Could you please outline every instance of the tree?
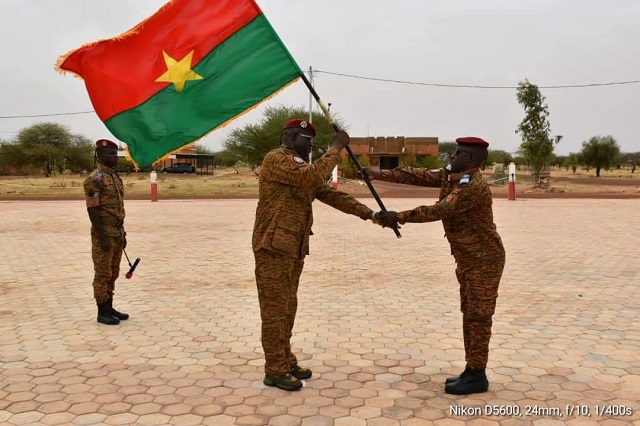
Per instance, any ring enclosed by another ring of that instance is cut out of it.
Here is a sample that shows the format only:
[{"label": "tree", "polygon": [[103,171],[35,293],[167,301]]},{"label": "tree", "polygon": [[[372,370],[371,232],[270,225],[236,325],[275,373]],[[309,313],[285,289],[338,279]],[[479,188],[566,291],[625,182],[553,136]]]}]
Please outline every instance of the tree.
[{"label": "tree", "polygon": [[223,150],[215,153],[216,159],[216,164],[225,167],[233,167],[237,174],[239,174],[239,170],[235,167],[239,160],[237,156],[228,150]]},{"label": "tree", "polygon": [[533,181],[537,182],[541,170],[548,164],[552,157],[554,149],[554,145],[558,143],[562,137],[550,138],[550,130],[548,106],[538,87],[525,79],[525,82],[519,82],[517,93],[517,100],[523,107],[525,111],[525,117],[516,130],[516,132],[521,134],[522,142],[520,149],[524,157],[525,162],[533,168]]},{"label": "tree", "polygon": [[487,161],[486,160],[487,165],[491,165],[495,163],[498,164],[502,164],[506,166],[512,162],[513,158],[511,154],[505,151],[501,150],[488,150]]},{"label": "tree", "polygon": [[39,123],[23,129],[19,132],[14,141],[0,145],[0,163],[3,167],[12,166],[18,173],[43,171],[48,175],[53,172],[59,172],[67,170],[79,171],[83,169],[90,169],[93,165],[92,153],[94,149],[91,140],[81,135],[72,134],[66,126],[51,122],[47,123]]},{"label": "tree", "polygon": [[622,153],[620,157],[620,163],[628,165],[631,169],[631,173],[633,174],[635,172],[636,168],[640,163],[640,152],[637,152],[633,153]]},{"label": "tree", "polygon": [[[226,150],[240,161],[246,161],[248,165],[253,167],[261,163],[265,155],[271,150],[280,146],[283,126],[286,121],[295,118],[308,118],[308,112],[304,108],[285,106],[267,107],[263,118],[258,124],[250,124],[232,131],[224,143]],[[314,145],[312,158],[317,158],[332,144],[334,130],[324,115],[318,112],[312,112],[312,121],[317,130],[317,134],[313,141]],[[340,121],[336,120],[339,127],[343,128]]]},{"label": "tree", "polygon": [[615,139],[610,135],[606,136],[595,136],[582,143],[581,157],[585,165],[595,167],[596,171],[596,177],[600,177],[601,168],[609,168],[613,166],[617,160],[620,154],[620,149]]},{"label": "tree", "polygon": [[579,153],[570,153],[569,155],[565,157],[563,164],[567,169],[568,170],[569,166],[572,170],[573,174],[575,174],[578,166],[580,165],[581,161],[581,154]]}]

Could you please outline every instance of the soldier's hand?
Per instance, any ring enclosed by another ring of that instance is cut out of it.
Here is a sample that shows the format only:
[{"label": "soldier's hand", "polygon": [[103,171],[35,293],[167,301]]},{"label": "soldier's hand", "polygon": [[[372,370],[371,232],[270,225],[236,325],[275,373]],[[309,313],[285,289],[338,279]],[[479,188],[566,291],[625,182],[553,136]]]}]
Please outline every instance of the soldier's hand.
[{"label": "soldier's hand", "polygon": [[350,139],[349,135],[344,131],[341,130],[336,133],[333,138],[333,142],[332,147],[335,148],[340,151],[349,145]]},{"label": "soldier's hand", "polygon": [[102,250],[106,251],[110,249],[111,248],[111,244],[109,239],[106,235],[102,235],[100,238],[100,246]]},{"label": "soldier's hand", "polygon": [[381,175],[382,175],[381,171],[377,171],[373,169],[367,167],[363,167],[360,173],[362,175],[366,174],[370,180],[377,180],[381,179]]},{"label": "soldier's hand", "polygon": [[375,223],[383,227],[383,228],[388,227],[395,227],[400,228],[397,221],[397,212],[393,211],[381,211],[375,214],[374,223]]}]

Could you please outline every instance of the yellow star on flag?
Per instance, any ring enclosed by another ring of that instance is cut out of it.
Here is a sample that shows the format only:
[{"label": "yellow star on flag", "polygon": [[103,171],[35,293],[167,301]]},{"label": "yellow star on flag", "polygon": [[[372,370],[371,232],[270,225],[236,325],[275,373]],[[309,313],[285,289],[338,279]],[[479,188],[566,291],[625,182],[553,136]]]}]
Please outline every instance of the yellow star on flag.
[{"label": "yellow star on flag", "polygon": [[179,61],[177,61],[171,57],[163,50],[164,59],[168,70],[155,81],[157,82],[169,82],[173,83],[177,92],[181,92],[184,88],[186,81],[203,79],[203,77],[194,72],[191,68],[191,64],[194,51],[193,50]]}]

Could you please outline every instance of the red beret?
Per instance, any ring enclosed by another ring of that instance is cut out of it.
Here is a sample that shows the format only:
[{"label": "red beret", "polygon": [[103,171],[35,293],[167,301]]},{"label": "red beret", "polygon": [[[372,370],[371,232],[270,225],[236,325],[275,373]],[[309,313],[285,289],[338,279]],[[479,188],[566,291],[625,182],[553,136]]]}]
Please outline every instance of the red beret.
[{"label": "red beret", "polygon": [[119,150],[119,146],[116,143],[106,139],[100,139],[96,141],[96,149],[101,148],[107,147],[117,149]]},{"label": "red beret", "polygon": [[456,143],[461,144],[465,144],[469,145],[480,146],[486,148],[489,146],[489,143],[482,139],[477,137],[463,137],[456,139]]},{"label": "red beret", "polygon": [[308,131],[315,137],[316,135],[316,129],[313,125],[313,124],[301,119],[294,119],[287,121],[284,126],[285,129],[290,128],[300,128],[304,129]]}]

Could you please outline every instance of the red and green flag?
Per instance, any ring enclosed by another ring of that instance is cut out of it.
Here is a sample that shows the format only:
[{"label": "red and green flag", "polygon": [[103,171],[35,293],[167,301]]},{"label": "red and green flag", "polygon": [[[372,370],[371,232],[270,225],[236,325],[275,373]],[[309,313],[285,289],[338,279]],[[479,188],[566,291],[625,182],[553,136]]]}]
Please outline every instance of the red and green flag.
[{"label": "red and green flag", "polygon": [[83,79],[96,113],[113,135],[127,144],[130,157],[137,166],[147,166],[196,141],[271,97],[299,78],[302,72],[254,0],[173,0],[131,30],[117,37],[88,44],[61,57],[56,65],[59,72],[71,72]]}]

